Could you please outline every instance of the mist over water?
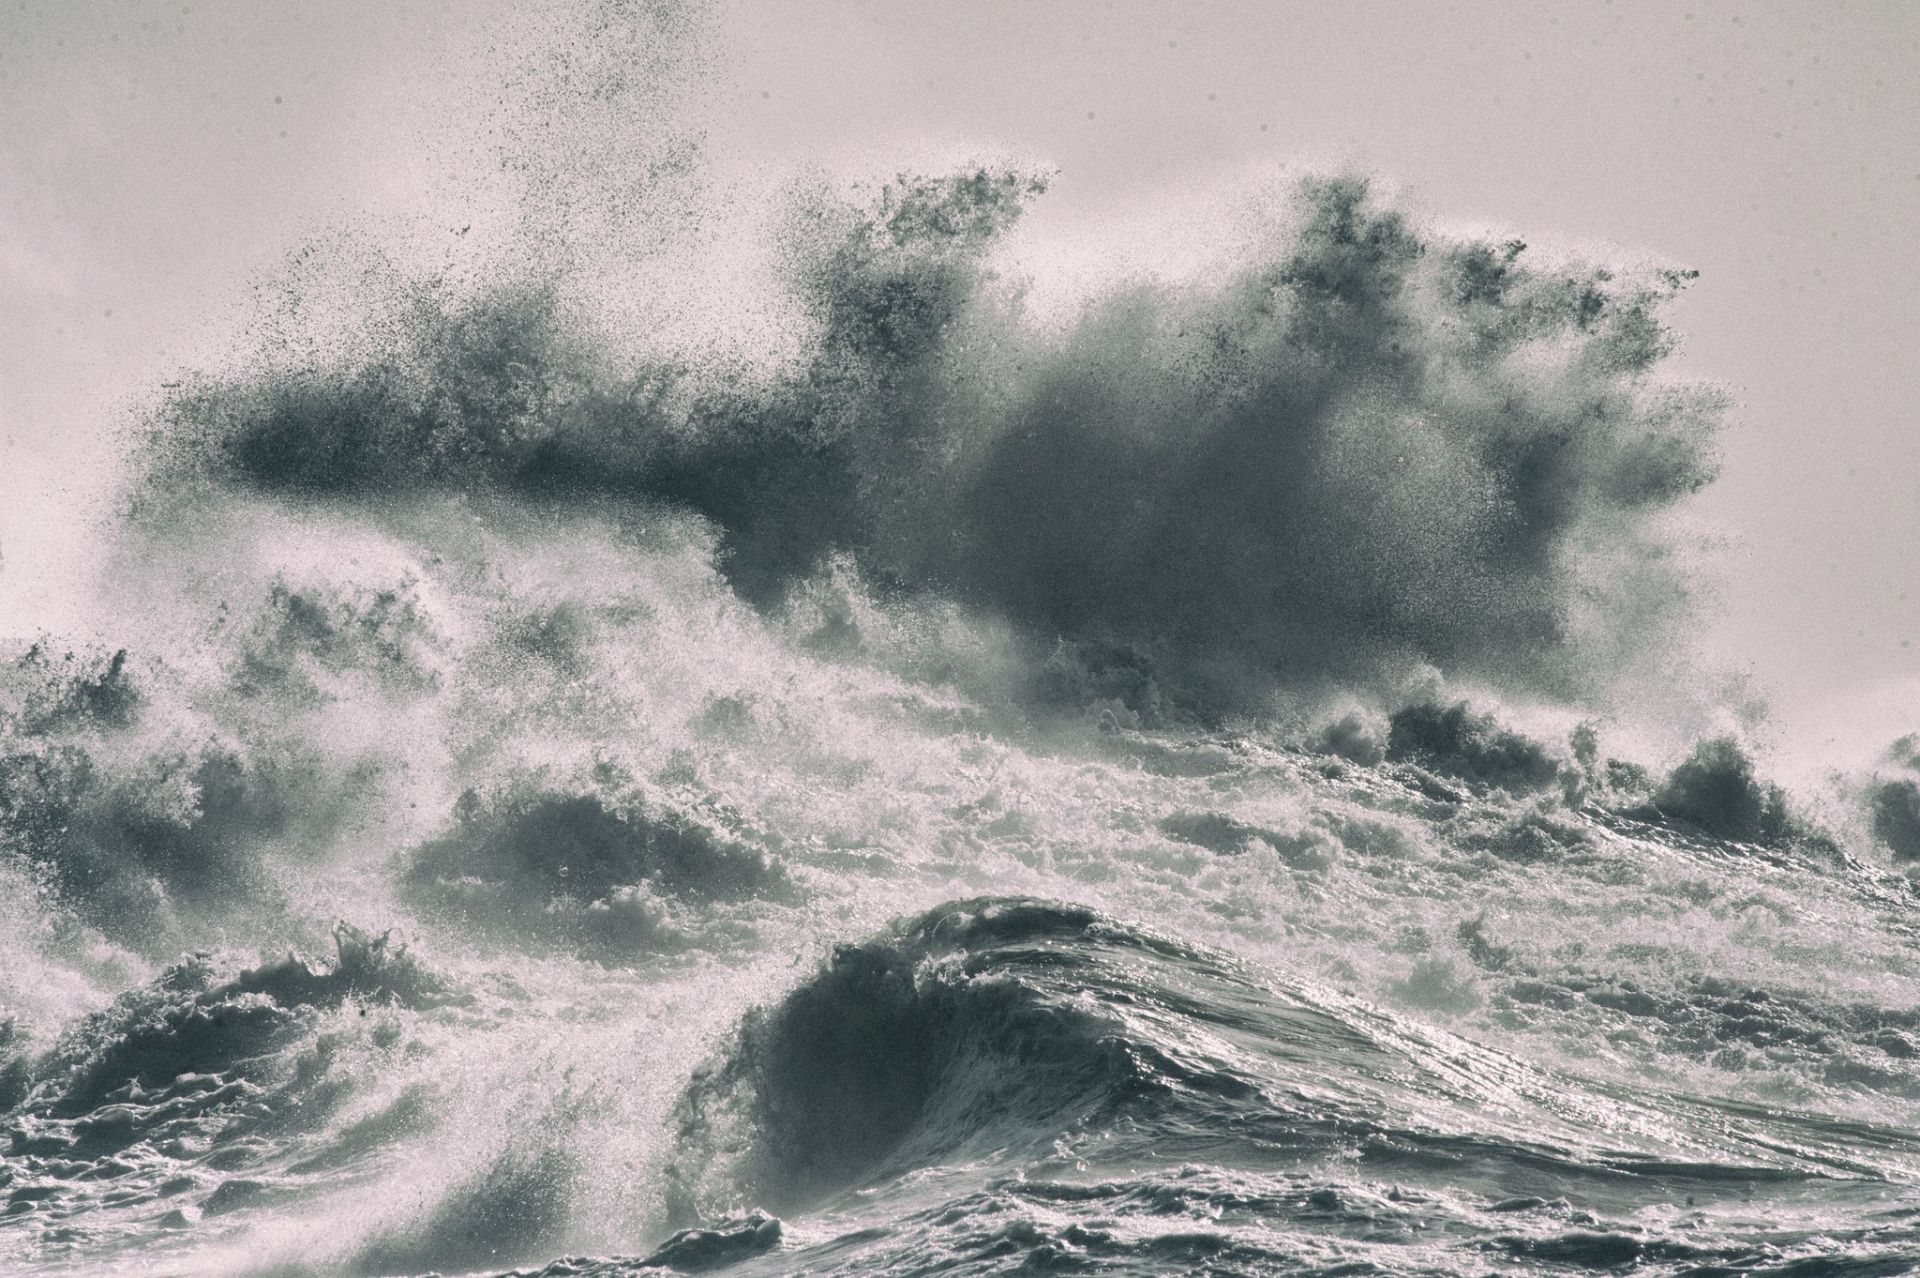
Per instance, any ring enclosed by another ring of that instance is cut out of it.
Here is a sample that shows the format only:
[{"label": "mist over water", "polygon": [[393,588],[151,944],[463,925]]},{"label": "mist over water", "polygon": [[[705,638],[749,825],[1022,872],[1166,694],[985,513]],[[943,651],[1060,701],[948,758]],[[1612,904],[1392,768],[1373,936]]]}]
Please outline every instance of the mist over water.
[{"label": "mist over water", "polygon": [[[699,139],[703,14],[608,2],[514,18],[482,95],[493,178],[447,191],[415,224],[352,220],[293,249],[227,347],[154,391],[125,433],[126,479],[93,583],[72,584],[72,634],[20,626],[0,676],[0,1267],[42,1273],[578,1273],[1421,1272],[1901,1273],[1919,1264],[1920,993],[1909,864],[1920,852],[1912,741],[1814,793],[1774,785],[1691,646],[1703,566],[1686,499],[1713,480],[1726,396],[1670,377],[1667,310],[1690,271],[1448,231],[1359,173],[1256,174],[1195,199],[1210,225],[1071,254],[1043,216],[1052,174],[1042,159],[902,155],[879,175],[811,169],[749,183],[713,164]],[[1695,734],[1663,758],[1631,745]]]},{"label": "mist over water", "polygon": [[1037,639],[1102,640],[1162,658],[1189,701],[1238,708],[1269,684],[1366,683],[1422,663],[1529,692],[1597,695],[1649,649],[1675,640],[1689,593],[1666,510],[1710,479],[1720,395],[1657,378],[1671,341],[1658,316],[1684,272],[1531,265],[1523,242],[1477,243],[1422,232],[1354,177],[1299,179],[1229,276],[1203,283],[1114,280],[1061,326],[1025,314],[1020,279],[995,268],[995,250],[1046,182],[1013,169],[980,168],[949,175],[895,177],[870,194],[794,190],[773,253],[797,335],[791,355],[748,370],[624,347],[582,315],[565,272],[454,291],[435,279],[386,278],[343,342],[297,341],[264,366],[194,381],[162,406],[153,489],[197,478],[262,494],[335,501],[482,489],[540,500],[660,501],[702,515],[718,529],[720,568],[743,599],[770,610],[840,556],[883,595],[948,600]]}]

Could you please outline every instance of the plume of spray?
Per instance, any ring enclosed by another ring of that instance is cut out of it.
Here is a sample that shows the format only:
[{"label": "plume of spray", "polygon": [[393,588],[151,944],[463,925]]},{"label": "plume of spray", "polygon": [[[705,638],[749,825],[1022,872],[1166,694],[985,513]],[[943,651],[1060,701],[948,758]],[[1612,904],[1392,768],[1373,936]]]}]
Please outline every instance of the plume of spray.
[{"label": "plume of spray", "polygon": [[1299,180],[1287,213],[1223,281],[1116,285],[1061,326],[1038,323],[995,251],[1047,180],[1008,166],[941,175],[901,175],[865,197],[815,185],[792,192],[778,247],[795,334],[792,356],[752,377],[709,360],[635,349],[578,303],[572,271],[469,288],[388,271],[349,339],[189,381],[159,409],[148,440],[154,485],[183,481],[331,501],[477,488],[568,500],[664,501],[691,509],[717,526],[722,567],[741,596],[766,609],[846,555],[882,596],[949,599],[1011,624],[1043,656],[1058,638],[1138,655],[1184,706],[1235,709],[1278,686],[1379,686],[1423,665],[1527,695],[1589,696],[1677,635],[1690,590],[1667,511],[1711,479],[1723,395],[1660,376],[1673,341],[1661,314],[1690,272],[1532,263],[1527,247],[1426,232],[1352,176]]}]

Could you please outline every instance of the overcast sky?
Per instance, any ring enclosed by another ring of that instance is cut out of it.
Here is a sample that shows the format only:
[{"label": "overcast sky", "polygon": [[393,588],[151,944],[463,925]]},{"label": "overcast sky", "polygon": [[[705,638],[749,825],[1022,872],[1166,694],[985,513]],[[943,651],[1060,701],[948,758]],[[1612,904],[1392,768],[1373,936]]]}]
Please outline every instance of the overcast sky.
[{"label": "overcast sky", "polygon": [[[903,167],[931,149],[998,144],[1048,159],[1060,172],[1042,215],[1064,223],[1109,215],[1258,163],[1352,163],[1390,179],[1436,218],[1508,227],[1534,241],[1610,244],[1702,271],[1674,317],[1685,336],[1682,370],[1727,382],[1740,403],[1720,481],[1695,507],[1725,533],[1721,594],[1705,619],[1715,651],[1750,667],[1794,730],[1864,739],[1920,727],[1920,428],[1920,319],[1920,4],[1601,0],[1572,3],[1145,3],[1049,0],[769,0],[716,7],[704,21],[692,113],[720,170],[898,155]],[[248,288],[305,235],[372,215],[408,213],[446,195],[446,168],[478,163],[495,68],[513,62],[526,20],[497,24],[483,5],[438,3],[89,3],[82,0],[0,0],[0,548],[11,609],[49,607],[48,568],[74,556],[122,411],[243,313]]]}]

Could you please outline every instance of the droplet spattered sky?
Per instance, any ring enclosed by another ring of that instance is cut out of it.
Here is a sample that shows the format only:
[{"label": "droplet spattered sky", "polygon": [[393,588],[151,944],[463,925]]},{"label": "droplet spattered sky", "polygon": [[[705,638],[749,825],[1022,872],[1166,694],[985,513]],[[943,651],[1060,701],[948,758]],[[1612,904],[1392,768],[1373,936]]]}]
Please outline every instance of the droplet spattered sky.
[{"label": "droplet spattered sky", "polygon": [[[1586,0],[1576,4],[1236,3],[740,0],[686,13],[698,51],[690,110],[712,166],[737,172],[998,146],[1050,162],[1059,173],[1039,215],[1061,228],[1153,206],[1265,164],[1351,165],[1383,176],[1428,215],[1548,242],[1641,252],[1702,272],[1673,317],[1686,338],[1678,371],[1724,381],[1738,402],[1720,479],[1693,507],[1721,542],[1702,619],[1709,647],[1774,704],[1781,743],[1804,755],[1848,756],[1920,725],[1920,360],[1920,8],[1904,4]],[[8,2],[0,12],[0,590],[16,629],[59,622],[60,582],[84,556],[127,405],[194,358],[259,278],[304,238],[363,217],[412,215],[447,198],[446,168],[490,157],[487,75],[528,27],[525,7],[336,0],[307,4]],[[446,207],[449,235],[471,219]]]}]

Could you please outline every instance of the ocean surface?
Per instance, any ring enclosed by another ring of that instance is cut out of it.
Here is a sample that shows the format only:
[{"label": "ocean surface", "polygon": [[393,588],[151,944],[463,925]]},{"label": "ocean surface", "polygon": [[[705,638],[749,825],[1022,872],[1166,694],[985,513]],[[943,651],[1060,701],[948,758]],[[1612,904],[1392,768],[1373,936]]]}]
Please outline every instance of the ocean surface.
[{"label": "ocean surface", "polygon": [[1686,500],[1713,479],[1727,395],[1670,376],[1667,307],[1692,273],[1445,230],[1349,173],[1250,182],[1178,260],[1062,253],[1028,226],[1049,174],[1015,162],[906,165],[872,180],[813,171],[730,192],[672,135],[601,145],[638,84],[583,56],[534,84],[544,128],[511,133],[518,210],[444,251],[384,227],[349,227],[296,250],[221,347],[127,408],[118,496],[59,626],[11,617],[0,658],[0,1271],[26,1275],[825,1274],[1453,1275],[1610,1273],[1868,1278],[1920,1269],[1920,747],[1898,741],[1875,770],[1784,789],[1772,783],[1737,690],[1690,653],[1702,542]]},{"label": "ocean surface", "polygon": [[1469,711],[1348,712],[1302,742],[1254,722],[1137,724],[1151,686],[1138,654],[1058,646],[1019,698],[984,699],[880,659],[930,646],[925,614],[756,612],[729,587],[698,527],[451,497],[348,512],[246,500],[148,553],[199,566],[229,604],[169,659],[39,644],[7,665],[6,822],[0,1268],[19,1273],[620,1273],[733,1265],[739,1273],[1447,1273],[1607,1271],[1882,1274],[1920,1265],[1920,1028],[1913,887],[1869,834],[1837,838],[1800,821],[1740,841],[1702,828],[1745,810],[1697,806],[1589,750],[1546,748]]},{"label": "ocean surface", "polygon": [[[1514,791],[1405,759],[1361,763],[1240,732],[1116,729],[1111,713],[1014,728],[924,685],[796,652],[674,551],[633,549],[628,577],[577,622],[573,652],[629,662],[630,678],[595,687],[551,653],[513,665],[531,623],[504,615],[467,658],[513,668],[478,685],[298,652],[273,677],[310,681],[304,737],[276,715],[247,750],[132,694],[131,664],[39,653],[12,670],[67,681],[6,757],[10,871],[1,1266],[20,1273],[639,1273],[652,1266],[751,1273],[1404,1273],[1573,1272],[1882,1274],[1920,1265],[1920,1038],[1913,892],[1905,878],[1826,843],[1737,844],[1548,789]],[[508,761],[513,781],[448,798],[429,773],[472,751]],[[374,793],[418,823],[412,839],[365,811]],[[594,726],[567,761],[564,726]]]}]

